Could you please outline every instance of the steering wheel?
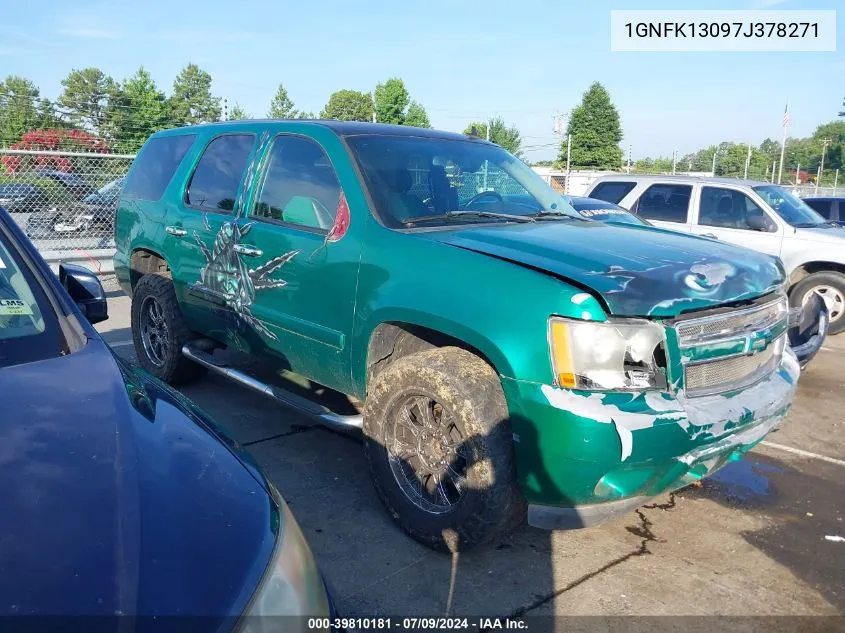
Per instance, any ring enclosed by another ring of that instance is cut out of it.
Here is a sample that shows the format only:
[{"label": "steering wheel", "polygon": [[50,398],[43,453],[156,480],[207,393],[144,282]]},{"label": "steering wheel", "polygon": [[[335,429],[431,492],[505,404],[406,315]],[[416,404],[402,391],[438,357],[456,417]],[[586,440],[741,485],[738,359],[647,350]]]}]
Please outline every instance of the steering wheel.
[{"label": "steering wheel", "polygon": [[498,192],[494,191],[485,191],[477,194],[473,196],[465,203],[464,208],[468,208],[475,203],[481,199],[486,196],[493,197],[499,202],[503,201],[502,196]]}]

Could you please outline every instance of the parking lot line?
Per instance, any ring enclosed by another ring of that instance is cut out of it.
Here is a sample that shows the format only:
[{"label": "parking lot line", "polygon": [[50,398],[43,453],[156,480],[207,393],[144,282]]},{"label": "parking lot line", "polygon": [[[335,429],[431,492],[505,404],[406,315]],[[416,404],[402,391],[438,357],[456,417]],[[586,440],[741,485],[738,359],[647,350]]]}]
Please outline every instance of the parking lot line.
[{"label": "parking lot line", "polygon": [[134,341],[130,340],[126,341],[108,342],[106,343],[111,347],[122,347],[132,345],[134,344]]},{"label": "parking lot line", "polygon": [[760,444],[774,449],[779,450],[800,456],[819,460],[834,464],[841,466],[845,466],[845,460],[842,460],[811,452],[784,445],[763,440]]}]

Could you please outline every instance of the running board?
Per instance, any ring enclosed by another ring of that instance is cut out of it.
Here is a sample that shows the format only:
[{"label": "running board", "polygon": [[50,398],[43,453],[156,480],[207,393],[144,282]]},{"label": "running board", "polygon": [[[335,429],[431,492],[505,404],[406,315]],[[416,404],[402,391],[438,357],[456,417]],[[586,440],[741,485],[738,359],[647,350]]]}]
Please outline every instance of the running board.
[{"label": "running board", "polygon": [[216,360],[211,354],[186,344],[182,349],[182,354],[189,359],[217,373],[257,392],[275,399],[285,406],[295,409],[306,414],[316,420],[333,429],[346,432],[353,431],[360,431],[363,426],[363,415],[342,415],[314,402],[276,386],[263,382],[227,365]]}]

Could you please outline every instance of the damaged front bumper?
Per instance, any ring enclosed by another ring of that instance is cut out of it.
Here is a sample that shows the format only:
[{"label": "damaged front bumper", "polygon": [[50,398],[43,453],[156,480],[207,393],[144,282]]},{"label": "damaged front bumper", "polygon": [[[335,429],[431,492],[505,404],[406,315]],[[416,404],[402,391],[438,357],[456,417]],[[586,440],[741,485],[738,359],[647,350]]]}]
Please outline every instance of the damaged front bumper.
[{"label": "damaged front bumper", "polygon": [[691,398],[660,392],[620,393],[580,392],[504,378],[503,382],[510,406],[518,477],[529,505],[528,522],[537,528],[567,529],[591,526],[643,505],[654,496],[686,486],[710,474],[749,451],[780,423],[790,408],[800,370],[796,356],[787,349],[777,369],[760,382],[735,393]]}]

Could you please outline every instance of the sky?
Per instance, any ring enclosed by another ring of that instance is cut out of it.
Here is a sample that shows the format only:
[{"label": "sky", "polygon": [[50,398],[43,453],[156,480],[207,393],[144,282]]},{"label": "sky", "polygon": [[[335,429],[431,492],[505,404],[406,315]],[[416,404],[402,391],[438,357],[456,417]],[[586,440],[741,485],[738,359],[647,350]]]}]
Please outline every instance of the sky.
[{"label": "sky", "polygon": [[[61,93],[61,80],[71,69],[95,66],[119,80],[144,66],[166,93],[180,69],[192,61],[213,75],[213,93],[241,106],[251,115],[263,118],[279,83],[283,83],[298,109],[319,113],[333,91],[344,88],[368,91],[389,77],[402,77],[412,97],[424,105],[435,128],[461,132],[470,121],[500,116],[520,130],[527,159],[555,158],[558,142],[553,130],[553,115],[575,107],[590,84],[598,80],[607,88],[621,116],[624,148],[631,146],[632,157],[681,155],[720,141],[760,143],[766,137],[781,139],[783,110],[787,101],[792,119],[789,136],[809,136],[818,124],[836,119],[845,97],[845,46],[842,9],[837,16],[837,52],[749,52],[610,52],[610,10],[633,8],[628,2],[529,0],[484,0],[366,1],[206,0],[202,3],[177,0],[81,0],[77,2],[5,0],[0,41],[0,76],[22,75],[36,82],[43,96],[54,99]],[[658,2],[641,0],[635,9],[835,9],[840,0],[727,0]]]}]

